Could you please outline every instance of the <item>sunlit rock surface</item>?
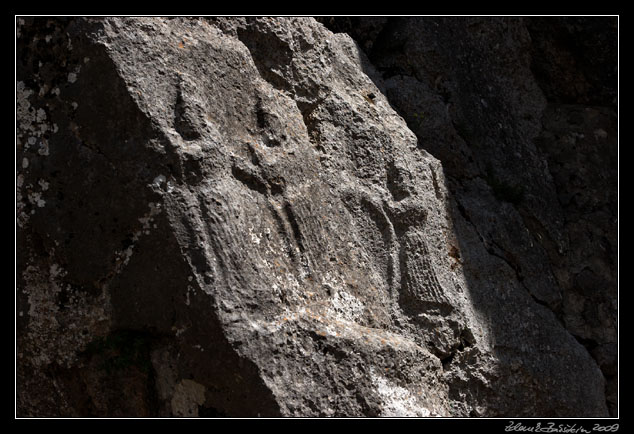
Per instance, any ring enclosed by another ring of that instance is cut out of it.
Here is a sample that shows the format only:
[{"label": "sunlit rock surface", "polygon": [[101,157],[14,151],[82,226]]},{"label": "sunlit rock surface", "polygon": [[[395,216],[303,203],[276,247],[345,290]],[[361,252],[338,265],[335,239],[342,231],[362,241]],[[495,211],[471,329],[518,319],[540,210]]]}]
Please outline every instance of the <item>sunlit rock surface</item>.
[{"label": "sunlit rock surface", "polygon": [[[601,417],[616,412],[616,113],[608,90],[602,100],[569,101],[543,86],[543,79],[558,80],[565,65],[545,62],[561,51],[551,24],[521,19],[374,19],[341,33],[350,22],[308,18],[17,18],[16,150],[17,228],[17,416],[263,417],[268,416],[462,416]],[[587,78],[586,94],[602,82],[594,63]],[[541,75],[536,79],[534,59],[541,59]]]}]

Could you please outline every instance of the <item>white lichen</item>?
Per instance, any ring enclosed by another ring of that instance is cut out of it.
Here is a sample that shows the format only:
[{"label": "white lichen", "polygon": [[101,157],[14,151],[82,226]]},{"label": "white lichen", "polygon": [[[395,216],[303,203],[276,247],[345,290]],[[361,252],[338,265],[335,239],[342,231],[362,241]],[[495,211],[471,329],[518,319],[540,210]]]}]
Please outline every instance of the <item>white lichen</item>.
[{"label": "white lichen", "polygon": [[[27,88],[24,82],[16,81],[16,118],[18,126],[16,133],[16,141],[18,145],[22,143],[24,144],[23,150],[25,153],[38,144],[37,154],[43,156],[49,156],[49,147],[48,142],[44,135],[52,131],[54,134],[58,129],[56,125],[51,125],[45,121],[49,118],[46,111],[43,107],[38,108],[34,107],[30,104],[29,98],[34,94],[33,90]],[[28,220],[28,215],[23,212],[23,207],[18,202],[18,224],[21,228]],[[28,157],[23,154],[21,165],[22,169],[27,169],[31,162],[28,160],[35,155],[31,154]],[[50,87],[46,84],[40,87],[40,95],[46,93]],[[34,202],[40,207],[44,206],[44,201]],[[33,214],[34,210],[30,212]]]},{"label": "white lichen", "polygon": [[365,310],[365,306],[359,299],[348,293],[339,289],[331,300],[331,304],[327,310],[334,316],[339,317],[347,321],[355,322],[361,318]]},{"label": "white lichen", "polygon": [[38,207],[44,207],[46,202],[41,198],[41,193],[39,192],[32,192],[28,194],[28,199],[30,203],[37,206]]},{"label": "white lichen", "polygon": [[49,90],[49,88],[48,84],[44,84],[40,89],[39,94],[40,97],[44,96]]},{"label": "white lichen", "polygon": [[46,119],[46,112],[41,108],[39,108],[36,113],[36,122],[40,123]]},{"label": "white lichen", "polygon": [[[78,352],[82,350],[92,337],[101,333],[108,329],[109,317],[108,311],[109,299],[105,290],[99,297],[82,292],[73,292],[69,284],[64,284],[63,280],[67,273],[60,265],[53,263],[48,268],[40,269],[32,265],[27,266],[23,273],[24,287],[19,289],[28,296],[28,323],[26,335],[21,350],[31,355],[29,361],[38,367],[54,362],[67,367],[76,362]],[[60,309],[58,294],[63,290],[69,295],[65,303],[68,309]],[[62,328],[73,331],[73,333],[62,333]],[[54,249],[50,253],[54,258]]]},{"label": "white lichen", "polygon": [[432,415],[430,410],[422,406],[410,391],[394,383],[380,375],[377,375],[373,368],[370,372],[370,377],[377,393],[381,397],[383,404],[381,415],[383,417],[428,417]]},{"label": "white lichen", "polygon": [[150,209],[147,213],[137,220],[142,224],[141,228],[134,232],[132,238],[132,244],[125,249],[115,252],[115,257],[117,260],[119,270],[127,265],[134,251],[135,243],[139,240],[142,235],[149,235],[151,231],[150,231],[154,217],[162,211],[160,203],[156,204],[151,201],[148,205]]},{"label": "white lichen", "polygon": [[251,240],[255,245],[259,245],[261,241],[261,237],[256,234],[252,231],[255,229],[251,226],[248,227],[248,232]]},{"label": "white lichen", "polygon": [[38,154],[44,156],[48,156],[49,154],[49,150],[48,141],[44,139],[40,142],[40,147],[38,150]]},{"label": "white lichen", "polygon": [[156,186],[157,187],[161,187],[162,185],[162,184],[166,182],[166,177],[163,175],[159,175],[155,177],[152,183],[152,185]]}]

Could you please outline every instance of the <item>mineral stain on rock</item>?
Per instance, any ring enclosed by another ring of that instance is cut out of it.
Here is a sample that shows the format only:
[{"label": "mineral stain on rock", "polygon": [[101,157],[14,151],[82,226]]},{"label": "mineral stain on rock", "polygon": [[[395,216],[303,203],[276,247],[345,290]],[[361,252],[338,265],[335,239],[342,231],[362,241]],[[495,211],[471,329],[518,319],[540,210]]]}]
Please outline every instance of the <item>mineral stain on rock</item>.
[{"label": "mineral stain on rock", "polygon": [[16,414],[20,417],[196,417],[355,416],[378,417],[617,417],[618,376],[617,301],[617,19],[613,17],[298,17],[55,17],[16,17],[16,349]]}]

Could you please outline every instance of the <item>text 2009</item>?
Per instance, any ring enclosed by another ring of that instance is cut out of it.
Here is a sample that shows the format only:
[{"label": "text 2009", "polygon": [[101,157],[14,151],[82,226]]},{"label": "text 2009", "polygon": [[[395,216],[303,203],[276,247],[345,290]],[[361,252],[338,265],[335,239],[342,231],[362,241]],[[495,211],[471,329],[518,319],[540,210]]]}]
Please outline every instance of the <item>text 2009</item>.
[{"label": "text 2009", "polygon": [[619,427],[619,424],[607,425],[603,426],[596,423],[593,427],[593,431],[598,432],[614,432],[618,431]]}]

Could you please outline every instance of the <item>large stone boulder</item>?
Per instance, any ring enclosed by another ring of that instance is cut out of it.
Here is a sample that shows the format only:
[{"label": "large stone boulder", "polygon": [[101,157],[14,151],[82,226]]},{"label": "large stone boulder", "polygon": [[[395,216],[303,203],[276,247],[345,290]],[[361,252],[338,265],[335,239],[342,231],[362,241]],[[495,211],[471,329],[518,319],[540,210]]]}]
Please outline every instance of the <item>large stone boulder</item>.
[{"label": "large stone boulder", "polygon": [[[485,416],[596,417],[608,415],[604,375],[613,339],[610,317],[599,311],[596,321],[579,321],[586,309],[576,294],[612,301],[596,291],[610,274],[584,244],[574,257],[562,253],[574,247],[569,232],[589,229],[583,218],[563,223],[568,208],[552,206],[563,193],[578,198],[574,210],[580,214],[595,196],[565,182],[571,170],[568,143],[559,144],[570,119],[548,103],[529,70],[525,24],[507,20],[475,24],[481,38],[500,41],[504,53],[488,72],[474,67],[464,56],[475,56],[468,30],[463,45],[441,45],[463,25],[448,19],[446,28],[433,21],[416,34],[371,21],[368,48],[383,55],[371,59],[347,33],[333,33],[313,18],[24,18],[17,22],[17,412],[19,416]],[[420,51],[408,55],[414,70],[428,72],[385,76],[398,37],[418,38]],[[603,127],[610,111],[582,112],[594,133],[585,139],[611,140],[615,130]],[[597,339],[606,349],[592,355],[578,338]],[[550,161],[562,161],[555,176],[548,169]],[[432,57],[425,49],[435,40],[440,46]],[[541,115],[555,112],[542,129]],[[589,155],[578,159],[590,165],[597,161]],[[496,85],[509,94],[485,90]],[[604,214],[606,231],[614,224]]]}]

